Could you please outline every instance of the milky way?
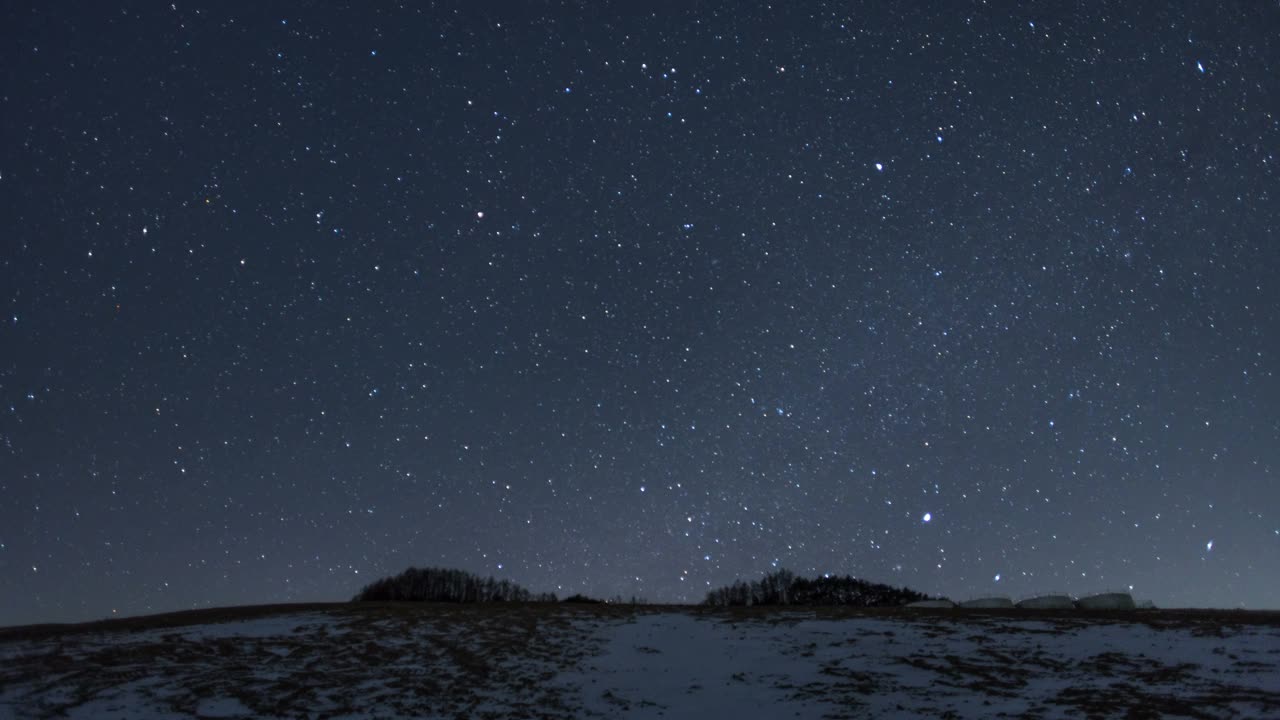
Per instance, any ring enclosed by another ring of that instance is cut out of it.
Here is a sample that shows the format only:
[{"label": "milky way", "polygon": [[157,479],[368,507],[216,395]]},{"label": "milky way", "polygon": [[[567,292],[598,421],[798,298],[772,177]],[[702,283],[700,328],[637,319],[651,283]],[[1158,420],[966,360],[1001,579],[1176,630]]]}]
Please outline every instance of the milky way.
[{"label": "milky way", "polygon": [[845,573],[955,597],[1127,589],[1162,606],[1275,606],[1280,593],[1280,339],[1280,198],[1280,9],[1274,3],[1051,6],[949,3],[931,10],[885,8],[888,3],[649,6],[474,3],[402,8],[178,4],[4,8],[0,96],[0,302],[0,573],[5,579],[0,624],[91,618],[211,605],[349,598],[363,583],[412,565],[450,566],[511,579],[533,590],[696,602],[711,587],[785,566],[798,574]]}]

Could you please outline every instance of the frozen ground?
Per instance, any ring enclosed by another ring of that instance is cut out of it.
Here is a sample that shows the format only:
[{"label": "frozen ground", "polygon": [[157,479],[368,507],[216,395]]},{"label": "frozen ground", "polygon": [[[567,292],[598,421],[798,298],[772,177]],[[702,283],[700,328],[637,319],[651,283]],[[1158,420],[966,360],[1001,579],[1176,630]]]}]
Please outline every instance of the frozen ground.
[{"label": "frozen ground", "polygon": [[1081,717],[1280,717],[1280,628],[1274,615],[1141,613],[1099,615],[955,612],[725,611],[617,607],[379,605],[333,607],[238,618],[233,610],[218,616],[0,632],[0,718],[459,718],[678,718]]}]

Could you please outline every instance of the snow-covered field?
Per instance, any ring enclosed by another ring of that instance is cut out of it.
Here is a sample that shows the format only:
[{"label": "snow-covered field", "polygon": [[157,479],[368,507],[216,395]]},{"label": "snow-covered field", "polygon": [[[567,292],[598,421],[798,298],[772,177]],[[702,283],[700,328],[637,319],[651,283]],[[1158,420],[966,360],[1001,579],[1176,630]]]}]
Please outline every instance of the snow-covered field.
[{"label": "snow-covered field", "polygon": [[1107,717],[1280,717],[1280,628],[1274,615],[1141,613],[1107,615],[955,612],[707,611],[694,609],[542,606],[379,606],[339,606],[234,619],[236,615],[188,619],[0,632],[0,718],[459,718],[616,718]]}]

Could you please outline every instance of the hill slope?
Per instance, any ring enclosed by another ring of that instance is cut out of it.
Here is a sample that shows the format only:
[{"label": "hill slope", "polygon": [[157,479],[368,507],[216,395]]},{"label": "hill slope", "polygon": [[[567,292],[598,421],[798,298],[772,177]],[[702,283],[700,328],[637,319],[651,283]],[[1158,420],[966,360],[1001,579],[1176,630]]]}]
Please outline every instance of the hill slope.
[{"label": "hill slope", "polygon": [[1044,717],[1177,715],[1196,717],[1280,717],[1280,625],[1275,614],[1166,612],[1129,614],[944,612],[586,607],[527,605],[490,606],[361,604],[196,613],[88,625],[0,630],[0,718],[312,717],[345,718],[442,717],[800,718],[925,716],[988,717],[1003,713]]}]

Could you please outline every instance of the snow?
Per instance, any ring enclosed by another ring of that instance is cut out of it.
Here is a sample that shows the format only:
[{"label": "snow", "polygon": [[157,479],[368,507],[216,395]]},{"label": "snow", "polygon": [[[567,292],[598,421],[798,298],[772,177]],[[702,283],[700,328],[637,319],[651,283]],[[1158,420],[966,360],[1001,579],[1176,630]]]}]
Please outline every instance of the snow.
[{"label": "snow", "polygon": [[265,638],[314,633],[325,634],[343,634],[348,630],[341,625],[336,617],[320,613],[277,616],[251,620],[219,623],[179,628],[166,634],[176,633],[189,641],[226,638]]},{"label": "snow", "polygon": [[202,717],[213,718],[233,718],[247,716],[253,711],[236,698],[224,697],[220,698],[203,700],[197,706],[197,714]]},{"label": "snow", "polygon": [[[912,715],[977,717],[1000,713],[1068,718],[1079,714],[1075,708],[1050,705],[1064,688],[1100,690],[1112,680],[1098,676],[1098,657],[1109,653],[1120,657],[1145,656],[1148,671],[1186,663],[1198,666],[1159,688],[1166,695],[1191,702],[1236,664],[1227,654],[1277,667],[1274,655],[1267,661],[1267,646],[1248,634],[1233,637],[1225,653],[1214,655],[1222,640],[1130,624],[1086,624],[1067,630],[1042,621],[979,620],[981,631],[975,634],[973,624],[871,619],[831,620],[801,619],[773,624],[733,622],[676,615],[649,615],[615,629],[603,653],[572,679],[583,686],[586,706],[591,711],[618,718],[786,717],[817,718],[853,708],[879,718],[906,712]],[[1250,677],[1258,689],[1276,691],[1274,676],[1255,673]],[[1273,629],[1268,634],[1273,643],[1280,639]]]},{"label": "snow", "polygon": [[562,679],[583,688],[587,709],[608,717],[627,718],[663,717],[667,719],[721,717],[781,717],[821,717],[821,709],[809,703],[793,701],[778,683],[790,679],[790,665],[795,651],[786,647],[781,628],[759,627],[740,627],[679,614],[643,615],[613,628],[603,653],[589,661],[583,669]]},{"label": "snow", "polygon": [[547,606],[492,610],[428,608],[400,612],[381,609],[277,615],[250,620],[120,632],[67,633],[34,640],[0,642],[0,720],[60,716],[71,718],[250,718],[268,716],[371,718],[483,716],[498,717],[773,718],[1027,715],[1048,718],[1152,712],[1193,703],[1204,717],[1280,716],[1280,630],[1273,621],[1198,620],[1158,613],[1102,618],[1076,615],[1019,617],[1017,611],[974,613],[902,612],[886,615],[786,610],[744,612],[637,608],[567,609]]}]

